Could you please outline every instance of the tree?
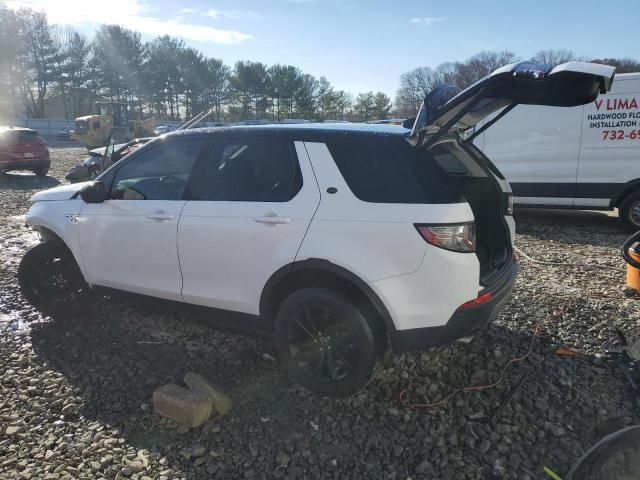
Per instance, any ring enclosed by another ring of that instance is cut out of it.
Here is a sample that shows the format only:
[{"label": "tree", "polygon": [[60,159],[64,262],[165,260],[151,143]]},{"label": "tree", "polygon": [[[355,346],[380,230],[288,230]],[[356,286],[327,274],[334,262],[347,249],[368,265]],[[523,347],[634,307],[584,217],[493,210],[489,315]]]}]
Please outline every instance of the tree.
[{"label": "tree", "polygon": [[45,13],[39,12],[34,12],[28,9],[19,9],[17,16],[17,32],[19,45],[17,61],[22,74],[22,83],[20,87],[27,104],[27,115],[37,118],[43,118],[45,114],[45,98],[49,87],[56,77],[55,66],[59,52],[57,44],[53,41]]},{"label": "tree", "polygon": [[62,97],[65,118],[74,118],[83,112],[84,101],[87,97],[87,92],[85,85],[88,79],[88,65],[87,58],[90,52],[90,45],[86,37],[70,27],[65,29],[53,28],[52,37],[56,45],[57,54],[54,59],[55,87]]},{"label": "tree", "polygon": [[90,55],[91,47],[87,37],[72,29],[67,29],[63,49],[64,62],[63,67],[64,81],[66,81],[71,99],[71,107],[73,117],[80,115],[92,107],[88,104],[85,106],[85,100],[92,101],[90,97],[88,98],[86,86],[89,76],[87,57]]},{"label": "tree", "polygon": [[518,57],[512,52],[507,51],[499,52],[483,51],[471,57],[464,62],[455,64],[455,82],[460,88],[465,88],[488,75],[500,67],[517,61]]},{"label": "tree", "polygon": [[266,65],[259,62],[243,61],[238,61],[234,66],[233,72],[229,79],[229,83],[235,103],[236,111],[243,119],[253,118],[254,114],[258,115],[266,106],[264,100],[267,94],[268,78]]},{"label": "tree", "polygon": [[185,48],[183,41],[166,35],[155,39],[145,45],[144,61],[141,70],[144,87],[142,91],[147,103],[152,111],[156,111],[163,116],[172,120],[179,119],[180,94],[183,90],[183,86],[180,68],[180,51]]},{"label": "tree", "polygon": [[19,95],[22,73],[18,59],[21,54],[21,47],[18,36],[18,21],[14,12],[4,7],[0,7],[0,119],[3,115],[17,117],[21,102],[19,99]]},{"label": "tree", "polygon": [[198,111],[203,109],[204,82],[207,72],[207,68],[203,54],[190,47],[179,50],[178,55],[178,70],[181,76],[182,93],[184,99],[183,104],[185,112],[185,118],[190,118],[194,115],[194,111]]},{"label": "tree", "polygon": [[627,73],[640,72],[640,62],[629,58],[615,59],[617,58],[604,58],[602,59],[595,59],[590,62],[594,63],[604,64],[616,67],[616,73]]},{"label": "tree", "polygon": [[274,118],[279,121],[283,117],[292,117],[294,110],[294,101],[296,94],[302,86],[302,73],[297,67],[286,65],[275,64],[269,68],[268,72],[269,78],[269,93],[273,100],[275,113]]},{"label": "tree", "polygon": [[300,82],[300,86],[295,95],[295,116],[302,118],[310,119],[314,117],[316,109],[316,95],[318,84],[317,80],[311,74],[302,74]]},{"label": "tree", "polygon": [[92,51],[98,78],[99,86],[112,100],[121,101],[130,99],[140,91],[140,71],[143,58],[143,50],[139,33],[117,25],[102,25],[96,33],[92,46]]},{"label": "tree", "polygon": [[530,60],[534,62],[543,64],[551,66],[554,66],[574,60],[578,60],[576,56],[573,52],[569,50],[559,49],[557,50],[550,49],[538,51]]},{"label": "tree", "polygon": [[318,120],[323,120],[329,116],[335,108],[334,103],[335,97],[335,93],[329,81],[323,76],[317,81],[316,96],[316,116]]},{"label": "tree", "polygon": [[378,119],[383,119],[388,118],[392,107],[391,99],[387,95],[382,92],[376,92],[374,99],[373,112],[373,116]]},{"label": "tree", "polygon": [[221,120],[223,113],[223,109],[229,98],[229,91],[228,87],[229,83],[230,69],[223,64],[222,60],[211,58],[205,60],[205,66],[206,70],[204,83],[203,100],[208,108],[213,108],[215,113],[215,118],[217,121]]},{"label": "tree", "polygon": [[358,94],[355,102],[354,109],[357,116],[361,121],[366,121],[371,119],[374,110],[375,104],[375,98],[373,92],[369,92],[363,93]]},{"label": "tree", "polygon": [[431,90],[444,83],[454,83],[456,79],[456,65],[452,63],[443,63],[434,70],[428,67],[420,67],[401,75],[400,80],[400,87],[397,92],[395,101],[396,109],[399,115],[409,117],[415,115],[424,98]]},{"label": "tree", "polygon": [[333,116],[334,120],[335,119],[345,120],[351,111],[353,102],[353,98],[351,94],[342,90],[335,92],[335,106],[336,110]]}]

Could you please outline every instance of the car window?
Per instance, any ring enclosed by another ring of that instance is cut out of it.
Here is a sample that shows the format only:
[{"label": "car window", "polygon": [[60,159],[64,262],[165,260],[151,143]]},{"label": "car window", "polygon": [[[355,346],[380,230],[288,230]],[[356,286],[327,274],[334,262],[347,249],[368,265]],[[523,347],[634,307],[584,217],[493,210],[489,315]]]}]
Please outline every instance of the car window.
[{"label": "car window", "polygon": [[204,138],[184,138],[160,143],[132,158],[121,166],[115,173],[110,195],[110,199],[143,200],[182,200],[190,173],[199,155],[208,141]]},{"label": "car window", "polygon": [[193,200],[214,201],[275,202],[286,202],[293,198],[302,187],[302,178],[297,158],[292,143],[284,140],[228,139],[215,142],[212,154],[204,176],[195,193]]},{"label": "car window", "polygon": [[468,153],[448,142],[447,144],[437,145],[430,150],[429,153],[442,169],[449,175],[480,177],[487,177],[486,173]]},{"label": "car window", "polygon": [[23,130],[3,131],[5,132],[0,133],[0,144],[5,145],[17,143],[27,143],[31,142],[40,143],[45,143],[45,141],[40,137],[36,131]]},{"label": "car window", "polygon": [[454,203],[460,201],[459,196],[433,161],[404,141],[400,142],[393,142],[387,139],[378,140],[368,139],[363,141],[351,139],[341,139],[328,142],[328,147],[332,156],[347,184],[356,197],[366,202],[419,204],[434,203]]},{"label": "car window", "polygon": [[443,151],[438,153],[434,152],[432,156],[446,173],[456,175],[469,175],[469,171],[465,166],[452,152],[448,151]]}]

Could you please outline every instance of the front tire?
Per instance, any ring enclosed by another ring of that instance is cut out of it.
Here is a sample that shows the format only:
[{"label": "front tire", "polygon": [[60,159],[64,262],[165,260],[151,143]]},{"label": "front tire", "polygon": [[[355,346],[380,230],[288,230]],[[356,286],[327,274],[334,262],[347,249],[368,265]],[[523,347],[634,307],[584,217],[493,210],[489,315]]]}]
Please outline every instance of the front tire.
[{"label": "front tire", "polygon": [[47,175],[49,171],[49,168],[39,168],[41,169],[34,170],[35,175],[39,177],[42,177]]},{"label": "front tire", "polygon": [[18,270],[18,280],[22,293],[26,300],[45,315],[53,315],[61,313],[74,313],[88,305],[91,290],[84,280],[83,276],[71,252],[61,241],[47,241],[38,244],[29,249],[22,258]]},{"label": "front tire", "polygon": [[631,231],[635,231],[640,230],[640,191],[631,194],[619,205],[619,217],[627,229]]},{"label": "front tire", "polygon": [[342,397],[350,396],[366,386],[373,377],[382,358],[381,343],[376,337],[378,331],[353,303],[343,296],[333,291],[322,288],[305,288],[290,295],[282,304],[276,317],[275,332],[275,344],[280,360],[290,376],[307,389],[327,396]]},{"label": "front tire", "polygon": [[97,165],[91,165],[88,170],[88,176],[90,180],[94,180],[102,173],[102,169]]}]

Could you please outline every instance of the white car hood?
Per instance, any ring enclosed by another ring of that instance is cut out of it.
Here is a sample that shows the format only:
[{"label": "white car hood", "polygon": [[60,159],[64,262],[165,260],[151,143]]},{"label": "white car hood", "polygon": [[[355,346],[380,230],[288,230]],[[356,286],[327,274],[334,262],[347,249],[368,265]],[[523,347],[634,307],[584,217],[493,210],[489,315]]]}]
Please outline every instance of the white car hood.
[{"label": "white car hood", "polygon": [[92,183],[89,181],[85,182],[63,185],[53,188],[35,193],[30,200],[31,202],[46,201],[51,201],[68,200],[87,184]]}]

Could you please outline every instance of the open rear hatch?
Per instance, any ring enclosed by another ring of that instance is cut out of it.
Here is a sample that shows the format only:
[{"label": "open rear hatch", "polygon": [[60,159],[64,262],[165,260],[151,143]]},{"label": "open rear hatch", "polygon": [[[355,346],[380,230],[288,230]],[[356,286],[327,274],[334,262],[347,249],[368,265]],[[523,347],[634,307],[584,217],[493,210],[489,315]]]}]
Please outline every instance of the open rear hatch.
[{"label": "open rear hatch", "polygon": [[[490,161],[470,140],[492,125],[518,104],[528,104],[571,107],[593,102],[600,93],[606,93],[612,86],[615,68],[605,65],[581,62],[570,62],[553,67],[527,62],[521,62],[502,67],[464,90],[449,84],[441,85],[427,95],[413,124],[404,126],[411,128],[406,140],[437,162],[471,207],[476,221],[476,251],[481,267],[481,282],[486,288],[496,280],[512,255],[509,229],[505,216],[510,214],[508,202],[510,188],[500,173]],[[476,131],[475,124],[502,109],[502,111]]]}]

